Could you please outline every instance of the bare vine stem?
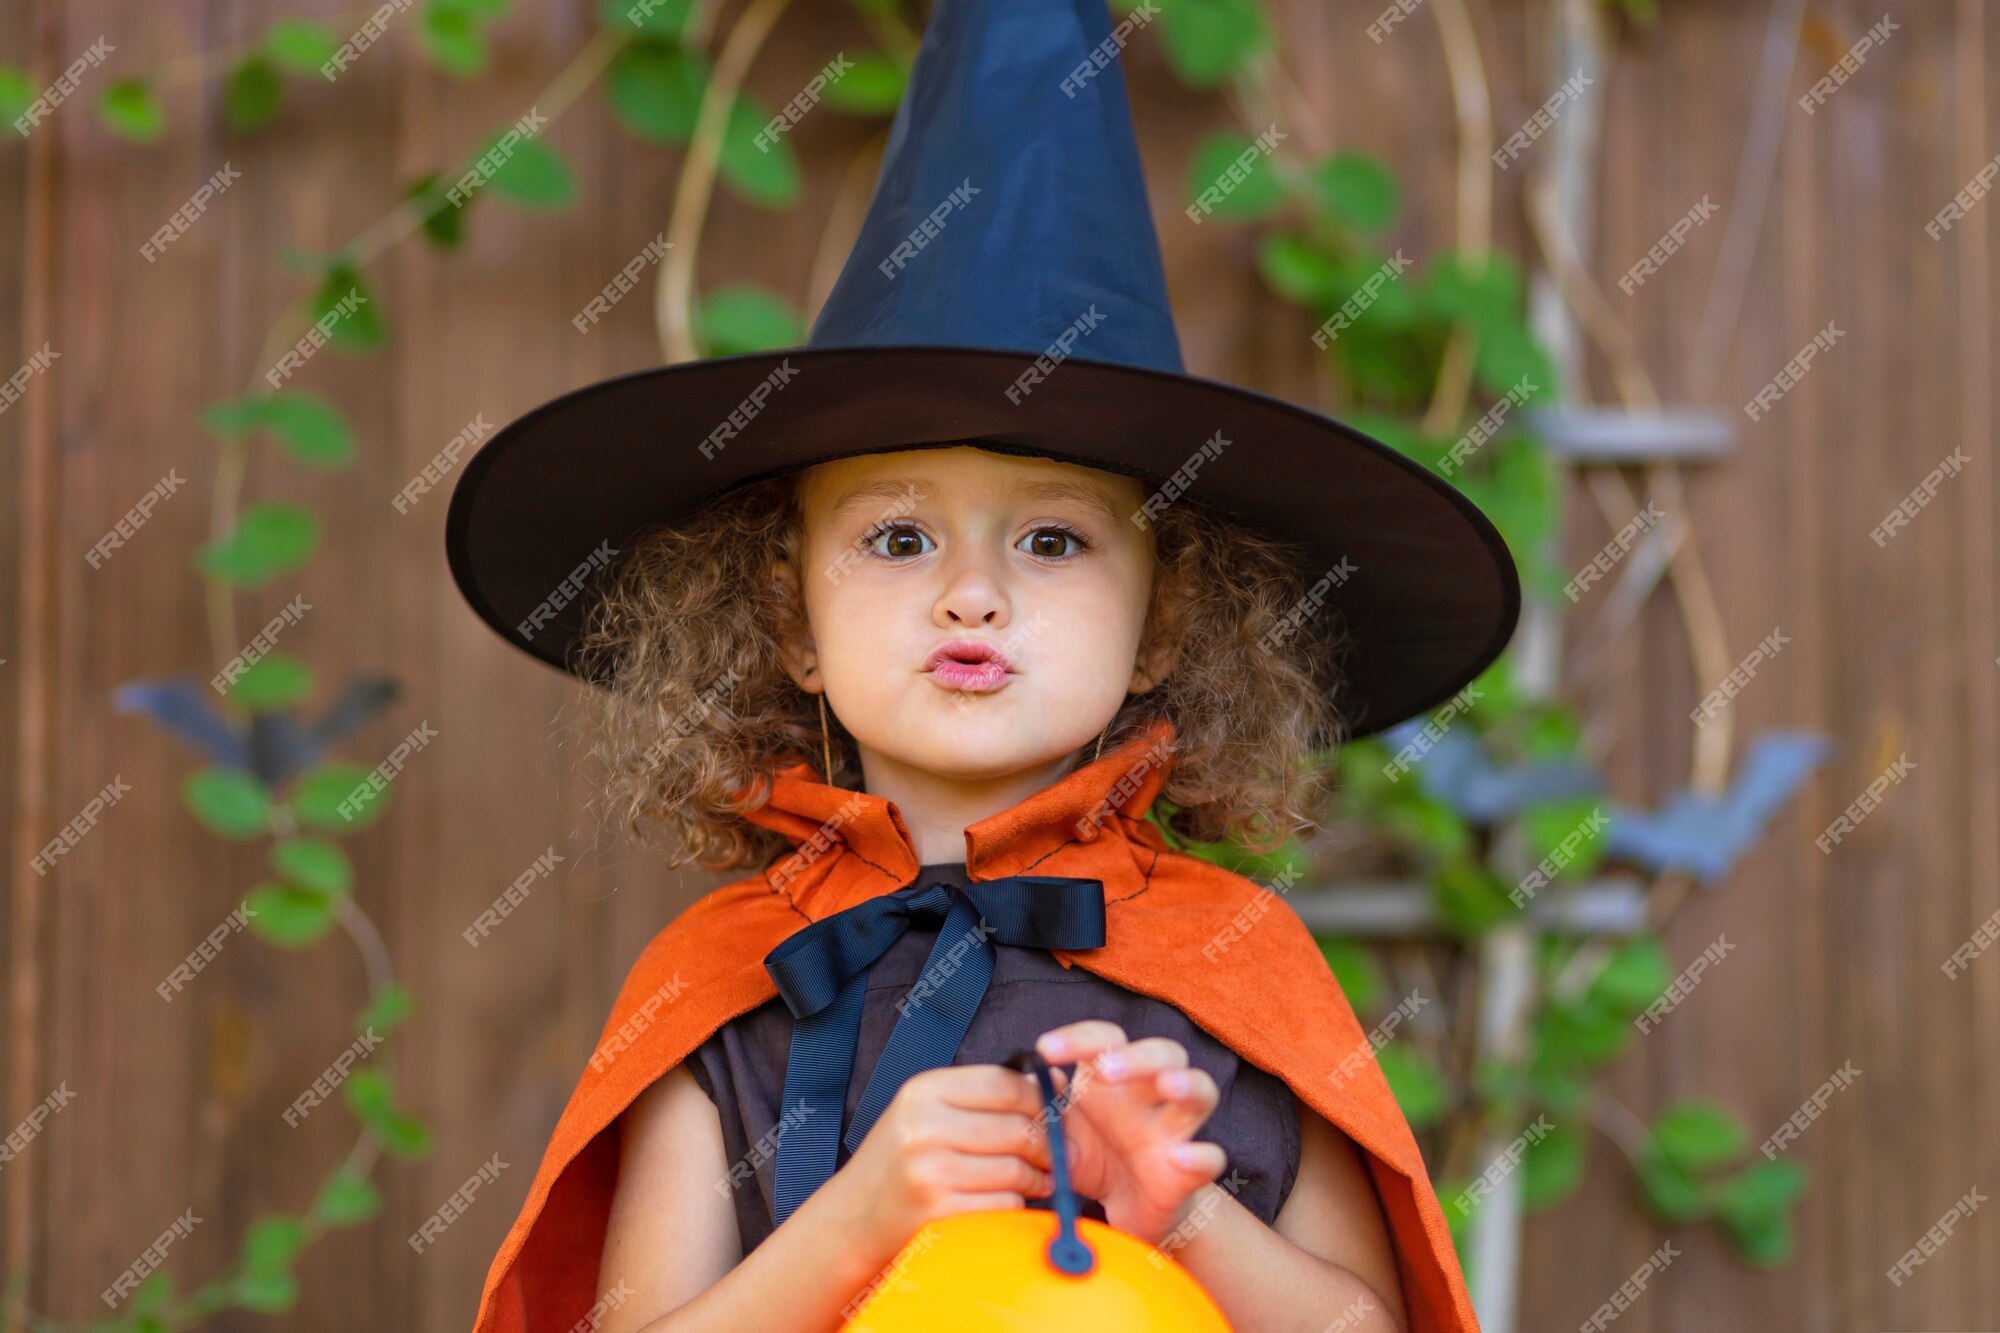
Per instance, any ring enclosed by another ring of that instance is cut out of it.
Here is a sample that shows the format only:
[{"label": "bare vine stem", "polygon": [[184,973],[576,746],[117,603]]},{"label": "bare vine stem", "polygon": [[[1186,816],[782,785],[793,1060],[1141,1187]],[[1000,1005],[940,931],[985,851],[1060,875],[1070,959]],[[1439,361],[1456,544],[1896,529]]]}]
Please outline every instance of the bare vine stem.
[{"label": "bare vine stem", "polygon": [[745,76],[790,0],[751,0],[725,41],[703,93],[692,138],[683,162],[668,230],[668,250],[656,289],[655,324],[665,358],[670,362],[688,361],[698,355],[693,326],[693,288],[700,241],[715,184],[722,140]]}]

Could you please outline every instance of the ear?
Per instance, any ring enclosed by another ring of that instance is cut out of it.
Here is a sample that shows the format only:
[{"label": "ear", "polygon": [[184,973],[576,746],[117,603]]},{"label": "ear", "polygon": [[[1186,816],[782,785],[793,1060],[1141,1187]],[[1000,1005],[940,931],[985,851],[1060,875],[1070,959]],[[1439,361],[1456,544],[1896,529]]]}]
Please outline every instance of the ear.
[{"label": "ear", "polygon": [[1178,642],[1167,641],[1161,644],[1150,652],[1142,652],[1136,661],[1132,677],[1127,690],[1128,694],[1141,694],[1155,687],[1169,675],[1178,656]]},{"label": "ear", "polygon": [[1161,589],[1155,597],[1152,615],[1144,632],[1128,689],[1128,694],[1140,694],[1154,688],[1170,674],[1179,657],[1184,626],[1184,599],[1170,595],[1170,590]]},{"label": "ear", "polygon": [[796,616],[787,617],[778,637],[780,662],[798,687],[808,693],[817,693],[825,687],[819,676],[816,646],[811,637],[802,594],[798,582],[796,570],[791,561],[781,558],[772,564],[772,578],[779,595],[798,608]]}]

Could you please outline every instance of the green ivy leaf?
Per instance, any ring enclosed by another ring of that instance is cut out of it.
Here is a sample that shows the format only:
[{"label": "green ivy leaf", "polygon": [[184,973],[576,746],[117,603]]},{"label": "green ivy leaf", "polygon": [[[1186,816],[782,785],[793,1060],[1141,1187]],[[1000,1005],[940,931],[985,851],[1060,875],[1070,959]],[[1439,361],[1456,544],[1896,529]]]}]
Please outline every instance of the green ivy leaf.
[{"label": "green ivy leaf", "polygon": [[1746,1132],[1736,1117],[1718,1104],[1703,1099],[1688,1099],[1667,1108],[1653,1121],[1652,1134],[1659,1151],[1685,1171],[1695,1172],[1718,1166],[1740,1154],[1746,1146]]},{"label": "green ivy leaf", "polygon": [[33,103],[37,95],[35,87],[26,71],[17,67],[0,65],[0,119],[10,125],[24,114]]},{"label": "green ivy leaf", "polygon": [[1532,1212],[1551,1207],[1573,1194],[1581,1183],[1585,1165],[1585,1138],[1575,1125],[1557,1124],[1540,1139],[1527,1146],[1523,1161],[1522,1199],[1524,1207]]},{"label": "green ivy leaf", "polygon": [[310,508],[283,502],[263,502],[247,507],[239,517],[236,528],[222,541],[206,544],[197,551],[197,564],[203,571],[232,583],[255,586],[280,573],[300,566],[309,558],[319,538],[320,521]]},{"label": "green ivy leaf", "polygon": [[286,389],[271,395],[263,401],[262,424],[294,459],[307,466],[327,470],[347,467],[353,460],[355,449],[353,433],[341,412],[328,400],[316,394]]},{"label": "green ivy leaf", "polygon": [[270,801],[263,786],[252,774],[236,769],[212,767],[190,774],[182,784],[183,799],[196,818],[207,828],[225,838],[244,840],[261,834],[269,827]]},{"label": "green ivy leaf", "polygon": [[1428,878],[1434,901],[1443,920],[1458,935],[1474,938],[1518,914],[1507,889],[1486,865],[1468,855],[1456,855],[1438,866]]},{"label": "green ivy leaf", "polygon": [[488,60],[486,41],[478,20],[461,8],[438,0],[429,0],[420,12],[419,33],[421,46],[435,65],[448,73],[461,77],[476,75],[484,69]]},{"label": "green ivy leaf", "polygon": [[609,107],[626,130],[641,141],[652,143],[685,143],[693,132],[709,71],[705,58],[676,44],[644,40],[631,43],[619,52],[608,69],[604,87]]},{"label": "green ivy leaf", "polygon": [[798,319],[784,299],[759,287],[741,285],[712,292],[697,308],[694,319],[696,338],[708,356],[722,356],[799,346],[805,333]]},{"label": "green ivy leaf", "polygon": [[341,468],[354,459],[354,437],[342,414],[331,402],[316,394],[295,390],[285,390],[211,405],[201,413],[205,427],[230,439],[258,429],[269,430],[285,450],[303,464],[320,468]]},{"label": "green ivy leaf", "polygon": [[1328,300],[1338,276],[1335,258],[1309,237],[1296,233],[1274,232],[1265,236],[1260,243],[1257,258],[1259,272],[1274,292],[1301,305],[1315,307]]},{"label": "green ivy leaf", "polygon": [[403,191],[402,199],[415,202],[423,210],[420,226],[427,240],[440,249],[454,249],[463,242],[465,208],[451,204],[444,190],[439,188],[442,173],[432,172],[419,178]]},{"label": "green ivy leaf", "polygon": [[1528,553],[1538,549],[1553,527],[1562,478],[1554,461],[1538,443],[1524,436],[1509,433],[1486,445],[1482,453],[1474,456],[1475,469],[1483,461],[1485,466],[1479,475],[1460,473],[1457,479],[1461,490],[1491,518],[1512,550]]},{"label": "green ivy leaf", "polygon": [[230,695],[236,703],[253,712],[277,711],[295,706],[310,695],[313,682],[310,670],[302,660],[273,650],[252,663],[236,680],[230,690]]},{"label": "green ivy leaf", "polygon": [[353,819],[344,816],[340,807],[358,790],[371,771],[357,764],[341,762],[330,762],[318,766],[298,780],[290,795],[289,806],[300,823],[342,831],[356,830],[373,822],[386,806],[390,795],[387,788],[370,796],[365,794],[352,809]]},{"label": "green ivy leaf", "polygon": [[1382,254],[1363,253],[1340,260],[1321,309],[1328,316],[1352,298],[1366,299],[1368,304],[1341,337],[1351,348],[1376,331],[1390,331],[1412,328],[1424,318],[1423,305],[1413,286],[1405,281],[1408,270],[1382,272],[1392,257]]},{"label": "green ivy leaf", "polygon": [[352,1073],[343,1086],[343,1094],[348,1106],[358,1118],[371,1125],[393,1111],[393,1094],[387,1074],[381,1068],[365,1067]]},{"label": "green ivy leaf", "polygon": [[1556,855],[1568,839],[1570,848],[1552,877],[1559,882],[1578,880],[1595,870],[1602,862],[1604,844],[1609,832],[1609,817],[1600,817],[1604,798],[1587,795],[1537,803],[1527,808],[1520,817],[1528,854],[1538,865]]},{"label": "green ivy leaf", "polygon": [[1788,1213],[1746,1222],[1725,1219],[1725,1227],[1734,1242],[1737,1252],[1746,1262],[1759,1267],[1776,1268],[1788,1263],[1795,1248],[1795,1232],[1792,1219]]},{"label": "green ivy leaf", "polygon": [[1489,323],[1481,329],[1474,360],[1475,381],[1482,390],[1496,398],[1518,392],[1529,402],[1546,397],[1554,391],[1556,376],[1553,362],[1525,326],[1512,318]]},{"label": "green ivy leaf", "polygon": [[246,132],[255,129],[276,115],[284,103],[285,87],[273,61],[259,52],[244,58],[231,69],[225,80],[223,94],[224,119],[233,129]]},{"label": "green ivy leaf", "polygon": [[379,1036],[386,1036],[404,1021],[412,1011],[413,1001],[408,991],[398,984],[388,983],[377,992],[368,1007],[357,1019],[357,1029],[363,1032],[374,1029]]},{"label": "green ivy leaf", "polygon": [[1672,980],[1671,967],[1665,950],[1657,936],[1645,933],[1621,944],[1590,983],[1590,997],[1609,1011],[1629,1020],[1640,1014],[1664,992]]},{"label": "green ivy leaf", "polygon": [[381,1205],[380,1191],[370,1180],[343,1167],[333,1175],[322,1189],[312,1208],[313,1215],[329,1226],[351,1226],[367,1221],[376,1215]]},{"label": "green ivy leaf", "polygon": [[1520,266],[1512,257],[1496,251],[1474,256],[1461,251],[1449,251],[1436,258],[1427,271],[1426,292],[1435,310],[1448,321],[1467,323],[1479,328],[1515,321],[1522,302],[1523,282]]},{"label": "green ivy leaf", "polygon": [[201,419],[205,427],[218,434],[230,438],[237,437],[257,428],[261,418],[264,396],[255,396],[241,400],[220,402],[209,405],[202,410]]},{"label": "green ivy leaf", "polygon": [[1552,1069],[1569,1069],[1600,1065],[1613,1059],[1625,1049],[1635,1033],[1629,1022],[1587,1001],[1569,1001],[1551,1000],[1538,1015],[1533,1038],[1537,1048],[1536,1059]]},{"label": "green ivy leaf", "polygon": [[433,0],[442,7],[464,13],[469,16],[489,22],[505,16],[510,0]]},{"label": "green ivy leaf", "polygon": [[297,1280],[287,1272],[259,1271],[246,1273],[234,1279],[230,1288],[237,1303],[250,1310],[267,1314],[288,1312],[295,1305],[298,1294]]},{"label": "green ivy leaf", "polygon": [[[558,209],[568,206],[576,198],[576,183],[570,170],[557,150],[542,138],[517,140],[506,157],[493,172],[487,183],[497,193],[523,207],[539,209]],[[487,150],[494,148],[505,131],[488,141]]]},{"label": "green ivy leaf", "polygon": [[1574,710],[1557,703],[1537,701],[1530,703],[1518,703],[1507,711],[1515,714],[1520,750],[1525,759],[1540,761],[1577,757],[1582,744],[1583,722]]},{"label": "green ivy leaf", "polygon": [[1414,1130],[1438,1122],[1448,1108],[1451,1094],[1449,1082],[1441,1069],[1425,1054],[1404,1043],[1393,1042],[1376,1051],[1376,1059],[1407,1121]]},{"label": "green ivy leaf", "polygon": [[1701,1190],[1687,1173],[1661,1153],[1654,1151],[1645,1155],[1638,1164],[1638,1173],[1649,1203],[1660,1218],[1672,1223],[1687,1223],[1705,1214],[1706,1206]]},{"label": "green ivy leaf", "polygon": [[1399,208],[1399,191],[1394,177],[1383,162],[1368,154],[1349,151],[1330,156],[1313,167],[1307,184],[1322,210],[1337,223],[1358,233],[1369,234],[1382,230],[1395,221]]},{"label": "green ivy leaf", "polygon": [[1321,937],[1316,941],[1350,1007],[1358,1013],[1373,1013],[1381,1003],[1386,984],[1381,970],[1370,950],[1350,940]]},{"label": "green ivy leaf", "polygon": [[360,270],[347,260],[336,260],[327,268],[321,284],[309,302],[309,317],[315,324],[327,318],[327,336],[332,346],[351,351],[365,351],[381,345],[386,336],[378,299],[370,290]]},{"label": "green ivy leaf", "polygon": [[1471,845],[1472,834],[1464,819],[1446,805],[1414,789],[1414,778],[1405,772],[1395,796],[1380,812],[1380,821],[1385,831],[1435,858],[1447,860],[1465,857]]},{"label": "green ivy leaf", "polygon": [[307,1237],[303,1223],[295,1217],[274,1214],[257,1219],[245,1233],[241,1262],[245,1269],[255,1272],[273,1272],[288,1269],[305,1246]]},{"label": "green ivy leaf", "polygon": [[140,78],[126,78],[111,84],[101,96],[98,106],[100,116],[107,127],[123,137],[140,142],[149,142],[157,139],[164,133],[166,121],[163,108],[151,86]]},{"label": "green ivy leaf", "polygon": [[1750,1218],[1786,1212],[1797,1200],[1805,1189],[1808,1174],[1805,1165],[1789,1159],[1753,1161],[1722,1188],[1717,1198],[1718,1208],[1723,1215]]},{"label": "green ivy leaf", "polygon": [[1240,221],[1268,216],[1285,202],[1289,190],[1270,154],[1254,150],[1251,140],[1238,133],[1218,133],[1202,138],[1189,162],[1187,181],[1189,203],[1201,203],[1203,193],[1214,188],[1218,195],[1202,204],[1197,216]]},{"label": "green ivy leaf", "polygon": [[339,52],[340,42],[329,29],[318,23],[298,18],[284,18],[275,22],[266,32],[262,49],[278,64],[297,73],[308,74],[320,72],[322,67]]},{"label": "green ivy leaf", "polygon": [[1258,0],[1161,0],[1159,24],[1162,49],[1170,68],[1185,82],[1196,88],[1214,86],[1242,70],[1254,56],[1268,48],[1269,42]]},{"label": "green ivy leaf", "polygon": [[277,844],[272,850],[271,865],[286,881],[324,896],[345,894],[351,890],[353,877],[352,866],[345,853],[334,842],[312,837],[296,837]]},{"label": "green ivy leaf", "polygon": [[157,1270],[145,1278],[134,1291],[128,1310],[129,1315],[143,1319],[161,1310],[174,1291],[174,1282],[170,1274]]},{"label": "green ivy leaf", "polygon": [[745,201],[768,208],[788,208],[797,200],[803,176],[787,135],[760,144],[757,136],[772,117],[762,104],[748,94],[742,94],[732,105],[720,147],[719,170],[723,180]]},{"label": "green ivy leaf", "polygon": [[635,30],[656,37],[678,40],[685,30],[691,0],[601,0],[599,8],[599,22],[604,27],[621,32]]},{"label": "green ivy leaf", "polygon": [[853,57],[849,68],[828,85],[824,95],[828,104],[846,112],[861,115],[892,115],[900,104],[907,82],[907,69],[881,52],[869,51]]},{"label": "green ivy leaf", "polygon": [[1567,1115],[1580,1111],[1592,1094],[1592,1088],[1588,1077],[1577,1062],[1562,1060],[1532,1062],[1528,1069],[1527,1092],[1534,1102],[1552,1112]]},{"label": "green ivy leaf", "polygon": [[254,887],[245,900],[250,928],[266,941],[283,948],[298,948],[313,944],[334,924],[336,899],[296,885],[268,882]]},{"label": "green ivy leaf", "polygon": [[399,1113],[391,1113],[376,1128],[387,1150],[401,1157],[413,1159],[427,1155],[431,1147],[430,1131],[422,1122],[413,1117]]}]

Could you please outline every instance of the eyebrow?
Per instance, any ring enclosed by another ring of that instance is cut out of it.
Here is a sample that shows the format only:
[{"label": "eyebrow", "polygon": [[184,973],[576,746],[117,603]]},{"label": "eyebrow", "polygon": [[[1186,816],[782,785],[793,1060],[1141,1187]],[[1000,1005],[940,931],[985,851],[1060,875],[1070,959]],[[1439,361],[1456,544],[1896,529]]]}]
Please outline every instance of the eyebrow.
[{"label": "eyebrow", "polygon": [[[866,508],[885,508],[914,499],[934,500],[938,494],[935,483],[925,479],[897,480],[883,479],[859,483],[845,491],[831,506],[830,515],[836,522],[854,510]],[[1113,502],[1101,489],[1079,481],[1057,478],[1047,478],[1021,484],[1017,492],[1022,499],[1049,502],[1067,501],[1080,505],[1102,517],[1107,523],[1116,524],[1120,517]]]}]

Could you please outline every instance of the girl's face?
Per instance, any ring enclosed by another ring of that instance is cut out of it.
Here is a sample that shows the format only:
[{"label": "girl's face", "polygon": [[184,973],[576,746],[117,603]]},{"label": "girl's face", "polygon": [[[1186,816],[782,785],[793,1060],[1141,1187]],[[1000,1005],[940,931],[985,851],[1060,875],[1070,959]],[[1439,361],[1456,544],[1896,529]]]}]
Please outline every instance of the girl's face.
[{"label": "girl's face", "polygon": [[[1002,777],[1050,763],[1090,743],[1130,693],[1149,689],[1166,667],[1136,660],[1154,575],[1154,532],[1131,521],[1145,494],[1135,479],[1067,463],[957,446],[858,456],[816,465],[804,473],[799,494],[806,527],[801,569],[782,564],[779,576],[795,580],[807,612],[812,642],[788,648],[788,667],[803,690],[824,691],[828,708],[857,740],[865,757],[969,782]],[[937,666],[936,653],[967,642],[998,652],[999,663]]]}]

